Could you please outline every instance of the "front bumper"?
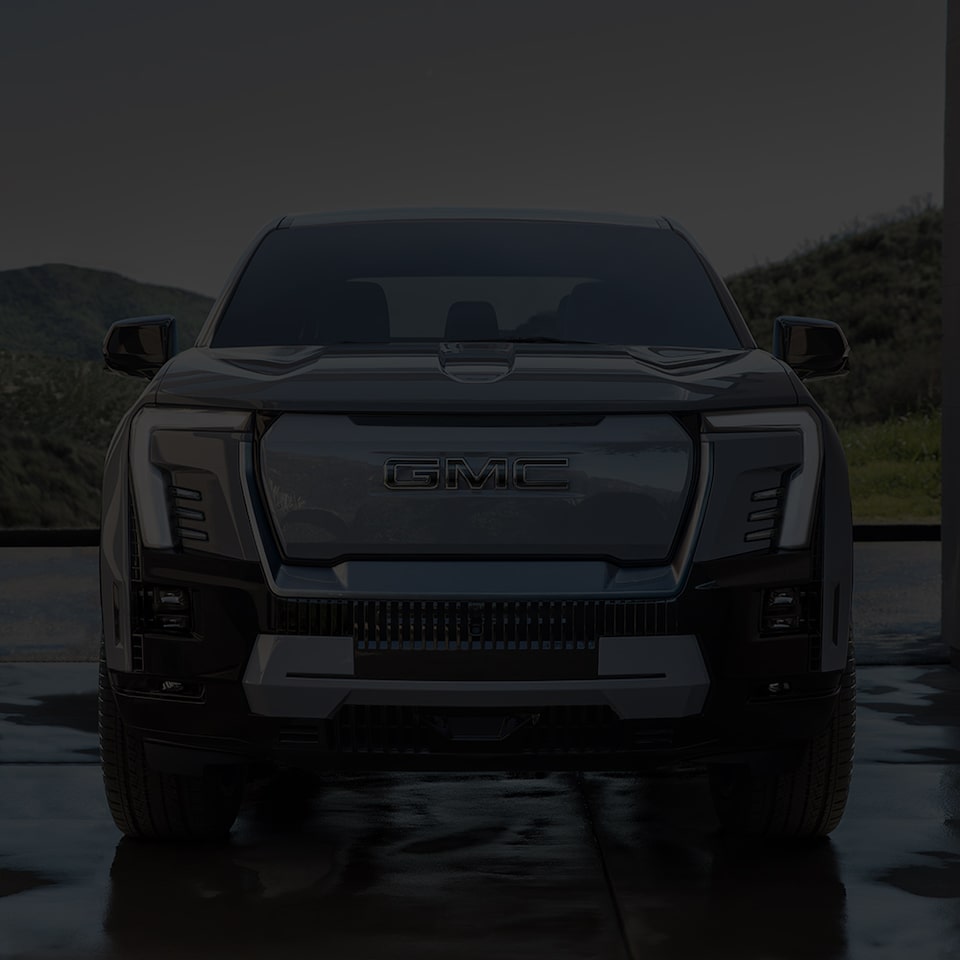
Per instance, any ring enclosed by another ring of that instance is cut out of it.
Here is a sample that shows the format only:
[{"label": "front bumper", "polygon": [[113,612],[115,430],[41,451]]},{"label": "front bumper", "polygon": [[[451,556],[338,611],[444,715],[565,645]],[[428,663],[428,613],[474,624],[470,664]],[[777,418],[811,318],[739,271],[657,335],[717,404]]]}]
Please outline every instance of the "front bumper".
[{"label": "front bumper", "polygon": [[679,718],[619,719],[609,706],[569,703],[499,705],[495,707],[344,703],[329,719],[258,716],[248,710],[243,693],[235,684],[207,684],[205,702],[167,701],[114,687],[123,720],[143,738],[150,765],[158,769],[199,774],[208,765],[293,766],[322,770],[376,769],[395,770],[460,770],[515,769],[524,770],[639,769],[677,760],[762,763],[781,762],[798,753],[804,742],[826,727],[835,705],[839,677],[825,677],[816,687],[770,700],[742,699],[734,709],[710,708],[699,715]]},{"label": "front bumper", "polygon": [[[709,690],[709,676],[695,636],[631,637],[599,637],[595,679],[509,679],[509,654],[489,641],[492,656],[499,656],[505,667],[504,679],[490,680],[404,678],[400,679],[369,679],[357,676],[354,637],[260,635],[244,675],[243,688],[252,713],[263,716],[330,719],[343,704],[418,706],[429,708],[472,708],[509,711],[527,706],[608,705],[620,719],[676,718],[700,714]],[[482,648],[466,656],[484,656]]]},{"label": "front bumper", "polygon": [[[839,685],[840,671],[822,670],[818,582],[811,553],[737,558],[693,566],[682,594],[668,600],[462,601],[453,612],[436,612],[436,601],[388,601],[276,597],[266,583],[259,565],[146,550],[141,557],[142,583],[180,584],[192,591],[192,631],[177,637],[153,630],[141,617],[132,634],[134,670],[111,670],[111,678],[123,722],[143,737],[151,764],[164,769],[191,770],[213,763],[282,763],[330,769],[360,767],[431,769],[542,769],[631,768],[672,759],[733,759],[778,753],[819,733],[829,721]],[[763,588],[791,583],[811,598],[803,630],[772,638],[759,632]],[[445,640],[435,632],[445,622]]]}]

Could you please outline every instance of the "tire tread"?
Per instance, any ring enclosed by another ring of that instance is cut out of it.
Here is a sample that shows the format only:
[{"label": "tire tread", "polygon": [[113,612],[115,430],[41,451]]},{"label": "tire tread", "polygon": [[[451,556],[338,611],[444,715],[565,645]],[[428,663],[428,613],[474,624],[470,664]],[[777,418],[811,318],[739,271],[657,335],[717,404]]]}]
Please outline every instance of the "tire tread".
[{"label": "tire tread", "polygon": [[723,827],[730,832],[746,835],[790,839],[823,837],[835,829],[843,816],[850,787],[855,743],[856,693],[856,674],[854,649],[851,641],[834,712],[828,727],[806,746],[800,763],[795,769],[777,773],[755,773],[744,767],[711,770],[711,783],[716,811]]},{"label": "tire tread", "polygon": [[101,647],[98,693],[98,725],[103,781],[108,807],[116,825],[125,836],[153,840],[176,839],[209,840],[220,839],[228,834],[236,818],[242,795],[242,776],[224,780],[223,771],[209,770],[201,777],[151,770],[147,763],[142,738],[126,728],[119,714],[109,680],[104,651]]}]

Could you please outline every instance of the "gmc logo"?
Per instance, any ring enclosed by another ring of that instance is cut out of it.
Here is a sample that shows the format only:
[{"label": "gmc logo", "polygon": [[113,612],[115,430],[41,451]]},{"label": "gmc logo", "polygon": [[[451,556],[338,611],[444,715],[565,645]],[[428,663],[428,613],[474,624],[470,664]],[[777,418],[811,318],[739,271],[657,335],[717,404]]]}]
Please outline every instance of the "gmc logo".
[{"label": "gmc logo", "polygon": [[504,457],[487,458],[476,470],[466,458],[460,457],[440,458],[391,458],[384,462],[384,485],[389,489],[423,489],[427,490],[486,489],[502,490],[506,489],[569,490],[569,481],[550,479],[537,474],[541,471],[563,469],[569,466],[569,458],[520,457],[512,459]]}]

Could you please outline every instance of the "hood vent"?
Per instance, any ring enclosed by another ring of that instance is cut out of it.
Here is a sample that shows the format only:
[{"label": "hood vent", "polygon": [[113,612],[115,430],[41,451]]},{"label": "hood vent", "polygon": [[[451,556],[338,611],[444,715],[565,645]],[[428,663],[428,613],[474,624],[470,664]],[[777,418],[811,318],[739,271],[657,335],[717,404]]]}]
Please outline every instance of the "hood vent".
[{"label": "hood vent", "polygon": [[512,372],[516,353],[510,344],[493,344],[447,343],[440,345],[439,356],[440,369],[449,378],[460,383],[474,383],[495,382],[504,378]]}]

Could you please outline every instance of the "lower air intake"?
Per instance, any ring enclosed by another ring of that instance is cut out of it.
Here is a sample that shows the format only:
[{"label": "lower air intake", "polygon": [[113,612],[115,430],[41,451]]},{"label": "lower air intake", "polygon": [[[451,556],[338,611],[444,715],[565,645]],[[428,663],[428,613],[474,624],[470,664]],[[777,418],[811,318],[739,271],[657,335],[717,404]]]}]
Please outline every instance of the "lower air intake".
[{"label": "lower air intake", "polygon": [[364,601],[274,598],[271,613],[272,629],[279,634],[315,636],[354,636],[358,651],[417,650],[464,652],[482,650],[574,651],[594,649],[601,636],[660,636],[678,633],[678,615],[676,602],[629,600],[405,601],[368,600]]}]

